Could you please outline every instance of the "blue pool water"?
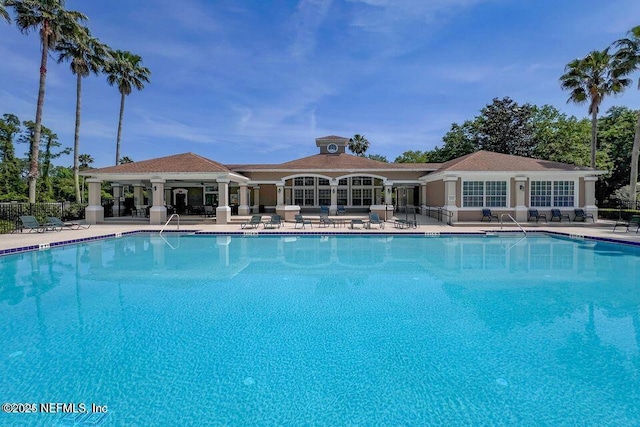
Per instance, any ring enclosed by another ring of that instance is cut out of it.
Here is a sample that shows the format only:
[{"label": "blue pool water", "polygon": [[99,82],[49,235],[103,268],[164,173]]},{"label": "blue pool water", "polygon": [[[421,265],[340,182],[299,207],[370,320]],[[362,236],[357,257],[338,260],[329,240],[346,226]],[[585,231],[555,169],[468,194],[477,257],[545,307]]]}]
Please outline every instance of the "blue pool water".
[{"label": "blue pool water", "polygon": [[235,237],[219,236],[159,236],[138,235],[0,258],[0,400],[4,403],[75,403],[107,405],[107,416],[0,413],[0,425],[304,425],[325,426],[348,425],[619,425],[640,425],[640,248],[543,236],[522,240],[512,237],[306,236]]}]

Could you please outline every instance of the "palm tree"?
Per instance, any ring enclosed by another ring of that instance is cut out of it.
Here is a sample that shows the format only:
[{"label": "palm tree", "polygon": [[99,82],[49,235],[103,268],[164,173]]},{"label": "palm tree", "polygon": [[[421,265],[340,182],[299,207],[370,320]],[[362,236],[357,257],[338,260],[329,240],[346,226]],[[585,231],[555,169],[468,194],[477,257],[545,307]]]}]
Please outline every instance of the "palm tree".
[{"label": "palm tree", "polygon": [[355,133],[354,137],[349,140],[348,147],[350,151],[359,156],[364,156],[364,154],[368,149],[370,144],[364,135],[356,134]]},{"label": "palm tree", "polygon": [[590,102],[588,111],[591,116],[591,168],[597,167],[595,160],[597,141],[597,117],[600,106],[605,96],[621,93],[630,83],[630,79],[622,78],[623,70],[615,67],[616,63],[606,48],[602,51],[593,51],[583,58],[571,61],[565,68],[565,73],[560,77],[561,89],[570,91],[568,102],[579,104]]},{"label": "palm tree", "polygon": [[65,61],[70,61],[71,72],[76,75],[77,79],[75,130],[74,139],[74,162],[73,167],[76,201],[80,202],[81,197],[79,177],[79,136],[81,117],[81,107],[82,79],[92,73],[96,74],[103,69],[107,61],[109,49],[97,39],[92,37],[88,28],[84,27],[79,27],[73,37],[59,43],[56,49],[59,52],[58,63]]},{"label": "palm tree", "polygon": [[560,84],[563,90],[571,91],[568,101],[578,104],[589,102],[589,114],[591,114],[591,167],[595,169],[596,165],[596,149],[598,138],[598,111],[605,96],[618,94],[631,84],[631,80],[622,77],[623,69],[616,68],[616,64],[608,49],[600,51],[596,49],[583,58],[575,59],[565,66],[565,73],[560,78]]},{"label": "palm tree", "polygon": [[[78,157],[80,170],[84,170],[89,169],[89,165],[93,163],[94,161],[93,157],[91,155],[87,154],[80,154]],[[85,181],[83,176],[80,204],[81,203],[83,203],[84,187],[84,183]]]},{"label": "palm tree", "polygon": [[7,10],[6,9],[4,0],[0,0],[0,17],[4,19],[9,23],[11,22],[10,17]]},{"label": "palm tree", "polygon": [[[623,68],[625,74],[630,74],[639,69],[640,69],[640,26],[636,26],[629,31],[628,37],[614,42],[614,45],[619,48],[614,57],[617,62],[619,67]],[[633,208],[636,206],[637,194],[638,168],[638,163],[640,151],[640,111],[638,115],[631,158],[630,185],[630,195]],[[640,89],[640,78],[638,81],[638,89]]]},{"label": "palm tree", "polygon": [[5,0],[5,5],[14,7],[16,24],[22,33],[27,34],[32,31],[39,31],[41,43],[40,78],[35,122],[34,137],[30,144],[29,167],[28,177],[29,187],[29,201],[33,204],[36,200],[36,182],[38,177],[39,151],[39,144],[41,133],[43,107],[44,103],[48,53],[60,41],[77,31],[78,21],[87,19],[85,15],[76,11],[65,11],[64,6],[64,0]]},{"label": "palm tree", "polygon": [[108,75],[107,80],[110,85],[117,85],[121,96],[119,119],[117,135],[117,139],[115,159],[115,164],[118,165],[120,158],[120,146],[125,97],[130,94],[133,88],[141,91],[144,87],[144,83],[148,83],[151,72],[148,68],[141,66],[142,58],[139,56],[127,51],[117,50],[111,53],[111,59],[105,70]]}]

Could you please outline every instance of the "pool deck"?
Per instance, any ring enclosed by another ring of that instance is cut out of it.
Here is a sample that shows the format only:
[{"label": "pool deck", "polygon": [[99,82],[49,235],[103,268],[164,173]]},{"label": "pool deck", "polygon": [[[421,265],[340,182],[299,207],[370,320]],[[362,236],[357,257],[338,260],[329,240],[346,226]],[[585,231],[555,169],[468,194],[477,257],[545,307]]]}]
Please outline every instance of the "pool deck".
[{"label": "pool deck", "polygon": [[[189,223],[180,225],[179,231],[190,232],[243,235],[247,232],[253,235],[282,234],[398,234],[430,235],[445,234],[483,234],[487,232],[519,232],[519,228],[514,224],[501,226],[497,223],[467,223],[451,226],[434,221],[430,218],[422,217],[417,228],[395,228],[392,221],[386,222],[385,229],[379,229],[376,225],[370,229],[363,228],[351,229],[348,225],[350,221],[346,220],[342,227],[320,227],[315,223],[311,228],[307,225],[304,229],[292,223],[286,223],[280,228],[265,229],[262,225],[255,229],[242,229],[239,222],[223,225],[207,223]],[[17,252],[21,252],[87,241],[139,232],[158,232],[163,227],[141,223],[121,223],[117,221],[112,221],[103,224],[93,225],[88,229],[72,230],[65,229],[59,232],[49,231],[43,233],[27,232],[0,235],[0,255]],[[574,237],[594,238],[598,240],[613,241],[640,245],[640,234],[633,231],[627,232],[625,227],[619,227],[613,232],[615,221],[599,220],[595,223],[562,223],[548,224],[527,223],[521,224],[527,232],[546,232]],[[173,223],[166,227],[165,233],[177,231],[177,225]]]}]

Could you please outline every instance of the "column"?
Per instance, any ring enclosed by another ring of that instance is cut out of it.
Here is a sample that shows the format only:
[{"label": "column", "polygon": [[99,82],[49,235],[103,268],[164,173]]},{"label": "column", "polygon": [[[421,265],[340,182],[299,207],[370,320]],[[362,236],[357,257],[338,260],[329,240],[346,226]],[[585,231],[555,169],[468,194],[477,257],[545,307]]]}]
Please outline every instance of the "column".
[{"label": "column", "polygon": [[134,190],[134,206],[137,208],[143,205],[144,205],[144,184],[140,183],[135,183],[137,184],[133,184]]},{"label": "column", "polygon": [[101,204],[101,188],[102,180],[95,178],[89,178],[85,181],[88,187],[88,205],[85,210],[85,220],[90,224],[100,223],[104,221],[104,209]]},{"label": "column", "polygon": [[384,188],[384,197],[385,197],[384,202],[387,206],[392,204],[392,190],[393,184],[391,183],[385,183]]},{"label": "column", "polygon": [[259,192],[260,188],[259,186],[255,186],[253,187],[254,193],[254,197],[252,209],[252,213],[257,214],[259,213],[260,194]]},{"label": "column", "polygon": [[516,221],[521,222],[526,222],[528,219],[528,209],[525,203],[525,199],[527,183],[527,177],[517,176],[514,178],[515,192],[515,217]]},{"label": "column", "polygon": [[456,186],[458,181],[458,177],[454,176],[443,177],[443,181],[445,185],[445,197],[444,204],[443,208],[450,212],[451,216],[451,222],[458,222],[458,210],[456,192]]},{"label": "column", "polygon": [[598,179],[598,176],[584,176],[584,200],[585,204],[584,208],[586,213],[591,213],[595,219],[599,218],[598,217],[598,207],[596,206],[595,189],[595,184]]},{"label": "column", "polygon": [[248,215],[250,212],[248,198],[249,194],[248,192],[248,188],[246,183],[239,183],[239,198],[238,215]]},{"label": "column", "polygon": [[163,225],[167,220],[167,212],[164,199],[164,187],[165,179],[154,178],[156,179],[150,179],[152,191],[152,206],[149,213],[150,223],[152,225]]},{"label": "column", "polygon": [[284,182],[278,182],[280,183],[276,183],[277,193],[277,207],[283,206],[284,204]]},{"label": "column", "polygon": [[427,207],[426,201],[427,199],[427,187],[426,183],[421,183],[420,186],[420,201],[421,211],[422,215],[426,215]]},{"label": "column", "polygon": [[112,187],[113,201],[113,206],[112,211],[114,217],[120,217],[121,206],[123,210],[125,208],[121,205],[124,201],[122,184],[115,182],[110,183]]},{"label": "column", "polygon": [[330,202],[329,212],[337,212],[337,201],[338,181],[334,179],[333,178],[330,182],[330,189],[331,193],[330,197],[331,203]]},{"label": "column", "polygon": [[218,206],[216,209],[216,224],[227,224],[231,216],[231,209],[228,204],[229,204],[229,179],[218,179]]}]

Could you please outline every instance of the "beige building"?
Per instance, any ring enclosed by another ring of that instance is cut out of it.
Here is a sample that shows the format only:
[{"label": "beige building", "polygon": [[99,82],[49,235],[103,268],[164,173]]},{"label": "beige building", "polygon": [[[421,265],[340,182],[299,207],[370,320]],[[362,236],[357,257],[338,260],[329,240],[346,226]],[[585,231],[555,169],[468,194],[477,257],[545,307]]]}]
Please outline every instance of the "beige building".
[{"label": "beige building", "polygon": [[581,208],[597,217],[597,207],[595,203],[595,183],[602,171],[565,164],[484,151],[480,151],[443,163],[386,163],[346,153],[349,138],[329,136],[316,139],[319,154],[279,164],[236,164],[224,165],[192,153],[188,153],[81,172],[88,178],[89,200],[86,216],[88,222],[97,223],[104,221],[104,209],[101,205],[100,190],[102,182],[110,182],[116,202],[123,197],[123,186],[133,187],[134,204],[137,209],[147,209],[150,224],[164,224],[168,209],[181,213],[211,213],[219,224],[228,223],[232,215],[245,215],[262,212],[275,212],[289,220],[299,213],[319,212],[325,205],[332,213],[343,207],[348,212],[378,212],[386,216],[393,210],[401,210],[413,207],[423,214],[435,210],[444,212],[444,220],[452,222],[481,221],[483,209],[491,209],[493,214],[509,213],[518,221],[528,221],[529,209],[534,208],[551,218],[550,210],[556,208],[572,217],[574,208]]}]

